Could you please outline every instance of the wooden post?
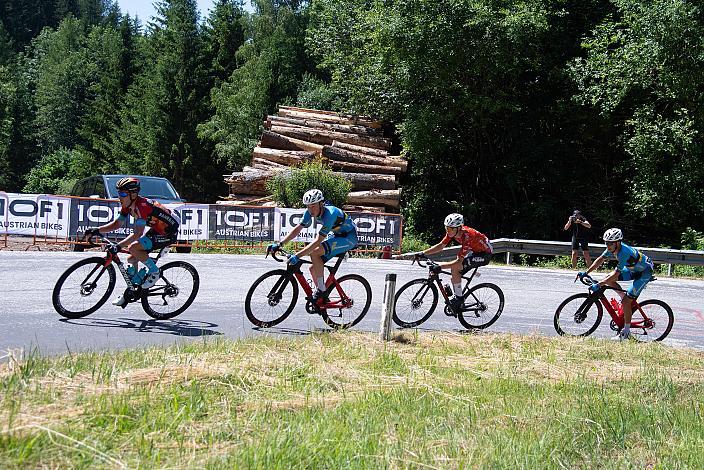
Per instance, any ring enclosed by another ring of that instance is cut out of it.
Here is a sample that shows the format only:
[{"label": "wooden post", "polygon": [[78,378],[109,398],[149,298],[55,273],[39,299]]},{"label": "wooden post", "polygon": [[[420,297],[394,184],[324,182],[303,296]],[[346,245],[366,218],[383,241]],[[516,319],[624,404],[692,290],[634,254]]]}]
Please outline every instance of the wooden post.
[{"label": "wooden post", "polygon": [[385,287],[382,306],[382,310],[380,330],[380,340],[385,341],[389,341],[391,338],[391,322],[395,305],[395,298],[396,274],[391,273],[386,275],[385,283]]}]

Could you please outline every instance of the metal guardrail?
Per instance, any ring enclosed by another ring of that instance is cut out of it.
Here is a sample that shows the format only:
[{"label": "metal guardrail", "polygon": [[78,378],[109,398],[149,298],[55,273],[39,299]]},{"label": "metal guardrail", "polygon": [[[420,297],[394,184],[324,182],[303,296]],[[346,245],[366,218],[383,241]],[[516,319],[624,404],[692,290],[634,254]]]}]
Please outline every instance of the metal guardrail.
[{"label": "metal guardrail", "polygon": [[[531,240],[500,238],[491,241],[495,253],[506,253],[506,263],[510,264],[512,254],[526,254],[552,256],[571,255],[572,247],[570,242]],[[656,264],[669,264],[668,275],[672,272],[670,266],[676,264],[696,266],[704,266],[704,251],[690,250],[680,250],[661,248],[649,248],[635,247],[651,258]],[[431,258],[441,261],[447,261],[455,258],[459,250],[458,246],[445,249]],[[589,244],[590,249],[600,254],[605,248],[605,244]],[[400,259],[412,259],[413,253],[399,256]]]}]

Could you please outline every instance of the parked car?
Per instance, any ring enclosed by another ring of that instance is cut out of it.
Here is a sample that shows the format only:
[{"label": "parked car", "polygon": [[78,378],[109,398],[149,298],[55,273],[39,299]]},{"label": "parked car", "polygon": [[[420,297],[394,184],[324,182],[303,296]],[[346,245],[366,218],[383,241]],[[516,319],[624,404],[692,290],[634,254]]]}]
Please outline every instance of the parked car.
[{"label": "parked car", "polygon": [[[132,176],[139,179],[141,188],[140,195],[147,198],[155,200],[163,204],[185,202],[185,199],[181,198],[172,184],[167,178],[138,175],[98,175],[89,177],[78,181],[74,186],[69,195],[81,197],[108,199],[118,199],[117,192],[115,185],[121,178]],[[75,251],[83,251],[84,245],[72,243],[71,248]],[[175,247],[176,252],[190,252],[190,247]]]},{"label": "parked car", "polygon": [[117,192],[115,187],[116,183],[122,178],[129,176],[133,176],[139,179],[141,187],[140,195],[147,198],[156,200],[162,203],[184,202],[185,200],[181,198],[169,180],[165,178],[139,175],[96,175],[80,180],[75,184],[70,194],[72,196],[88,197],[110,199],[118,199]]}]

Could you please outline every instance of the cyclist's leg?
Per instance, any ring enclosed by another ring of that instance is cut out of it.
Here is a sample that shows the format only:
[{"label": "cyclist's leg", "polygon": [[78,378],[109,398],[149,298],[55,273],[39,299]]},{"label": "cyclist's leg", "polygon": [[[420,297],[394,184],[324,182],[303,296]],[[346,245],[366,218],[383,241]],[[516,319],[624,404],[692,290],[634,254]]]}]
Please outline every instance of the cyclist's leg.
[{"label": "cyclist's leg", "polygon": [[617,281],[620,280],[628,280],[622,278],[623,275],[621,271],[615,270],[603,279],[603,283],[613,288],[619,290],[615,290],[620,297],[622,301],[626,294],[620,290],[621,288]]},{"label": "cyclist's leg", "polygon": [[160,273],[155,261],[149,256],[149,252],[153,250],[159,250],[168,246],[176,242],[177,238],[177,234],[159,234],[151,230],[144,235],[138,241],[141,246],[144,255],[144,259],[140,259],[147,268],[147,273],[141,285],[146,288],[152,287],[158,281]]},{"label": "cyclist's leg", "polygon": [[642,272],[632,273],[630,277],[633,281],[633,285],[627,290],[625,301],[622,303],[623,307],[624,323],[630,327],[632,316],[632,309],[631,300],[636,300],[648,283],[652,278],[652,271],[648,270]]}]

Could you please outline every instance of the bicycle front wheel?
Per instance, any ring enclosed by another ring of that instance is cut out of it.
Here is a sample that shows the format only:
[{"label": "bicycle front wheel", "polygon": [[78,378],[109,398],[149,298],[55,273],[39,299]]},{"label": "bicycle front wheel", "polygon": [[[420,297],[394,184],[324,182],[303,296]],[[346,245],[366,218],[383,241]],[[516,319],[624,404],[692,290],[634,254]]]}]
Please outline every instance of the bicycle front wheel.
[{"label": "bicycle front wheel", "polygon": [[156,284],[142,293],[141,304],[146,313],[153,318],[160,320],[170,319],[185,311],[193,302],[199,290],[199,275],[195,268],[187,262],[181,261],[175,261],[163,265],[160,270],[160,277]]},{"label": "bicycle front wheel", "polygon": [[290,315],[297,301],[299,287],[294,276],[287,271],[278,269],[266,273],[256,280],[248,292],[245,301],[245,314],[252,324],[262,328],[272,327],[280,323]]},{"label": "bicycle front wheel", "polygon": [[645,342],[660,341],[664,339],[671,331],[674,321],[674,317],[672,309],[665,302],[658,300],[647,300],[639,304],[639,308],[634,311],[631,320],[631,335],[639,341]]},{"label": "bicycle front wheel", "polygon": [[494,284],[488,283],[483,283],[475,286],[468,291],[464,298],[464,304],[462,310],[458,316],[460,322],[466,329],[483,329],[489,327],[499,319],[504,307],[504,295],[501,289]]},{"label": "bicycle front wheel", "polygon": [[352,274],[348,274],[336,280],[336,285],[329,294],[329,304],[341,305],[339,308],[328,308],[321,312],[321,316],[327,325],[336,329],[347,329],[357,324],[366,314],[370,307],[372,296],[371,288],[367,280],[360,275]]},{"label": "bicycle front wheel", "polygon": [[411,328],[416,327],[428,320],[436,308],[438,301],[438,293],[437,288],[434,283],[426,278],[421,278],[409,282],[401,287],[396,294],[395,299],[395,306],[392,319],[400,328]]},{"label": "bicycle front wheel", "polygon": [[113,290],[116,282],[115,268],[112,264],[105,266],[105,258],[97,257],[91,257],[80,261],[68,268],[57,281],[52,294],[52,302],[56,311],[64,317],[72,319],[81,318],[94,312],[98,309],[107,301]]},{"label": "bicycle front wheel", "polygon": [[601,321],[603,313],[603,308],[600,302],[585,292],[568,297],[557,309],[554,316],[554,328],[558,334],[566,336],[587,336],[593,333],[597,328]]}]

